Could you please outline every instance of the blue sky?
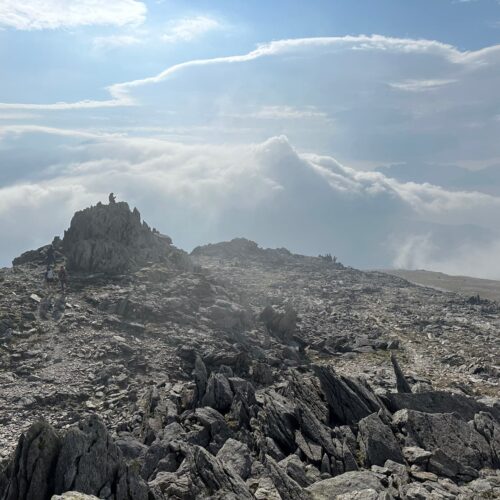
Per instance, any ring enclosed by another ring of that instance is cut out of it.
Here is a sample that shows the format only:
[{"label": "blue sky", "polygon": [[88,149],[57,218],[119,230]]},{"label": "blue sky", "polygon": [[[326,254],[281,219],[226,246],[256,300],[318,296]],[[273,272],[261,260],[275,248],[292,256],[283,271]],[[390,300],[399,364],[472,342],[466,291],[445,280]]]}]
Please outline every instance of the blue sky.
[{"label": "blue sky", "polygon": [[66,228],[74,210],[103,199],[112,190],[141,209],[144,217],[187,249],[202,243],[246,235],[265,246],[286,246],[301,253],[335,253],[346,263],[361,267],[417,267],[499,278],[500,220],[497,214],[500,207],[500,2],[496,0],[401,0],[257,1],[24,0],[1,0],[0,15],[0,231],[10,237],[0,246],[0,266],[22,251],[45,243]]}]

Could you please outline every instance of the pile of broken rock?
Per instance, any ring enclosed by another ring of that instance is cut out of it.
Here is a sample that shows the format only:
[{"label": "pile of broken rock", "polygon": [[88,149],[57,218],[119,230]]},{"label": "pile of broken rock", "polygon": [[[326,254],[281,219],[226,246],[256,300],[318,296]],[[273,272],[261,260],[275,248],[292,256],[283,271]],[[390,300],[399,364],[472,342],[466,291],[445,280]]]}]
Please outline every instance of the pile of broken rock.
[{"label": "pile of broken rock", "polygon": [[[100,205],[77,214],[63,240],[55,240],[58,258],[65,257],[71,270],[70,293],[63,297],[39,283],[45,248],[23,254],[12,269],[0,270],[0,500],[90,499],[129,500],[202,499],[313,499],[463,499],[500,497],[500,407],[493,395],[499,385],[493,361],[498,345],[499,310],[495,303],[472,305],[454,295],[423,289],[382,273],[364,273],[319,259],[259,248],[246,240],[200,248],[191,257],[172,246],[171,241],[148,228],[126,204]],[[469,354],[484,371],[472,373],[464,362],[449,362],[459,356],[449,339],[476,346]],[[108,261],[109,248],[119,256],[113,264]]]},{"label": "pile of broken rock", "polygon": [[186,385],[192,390],[178,394],[167,386],[150,388],[141,402],[140,417],[122,426],[114,440],[98,416],[93,415],[64,431],[57,431],[46,422],[37,422],[20,439],[15,454],[2,474],[0,485],[4,500],[43,499],[72,490],[103,498],[145,500],[214,498],[241,499],[359,499],[492,498],[500,492],[499,460],[500,444],[500,411],[467,398],[444,392],[408,393],[379,397],[362,380],[340,376],[330,366],[313,366],[314,374],[290,370],[285,382],[256,391],[252,383],[234,375],[230,367],[220,366],[218,371],[209,373],[200,355],[195,359],[194,382]]}]

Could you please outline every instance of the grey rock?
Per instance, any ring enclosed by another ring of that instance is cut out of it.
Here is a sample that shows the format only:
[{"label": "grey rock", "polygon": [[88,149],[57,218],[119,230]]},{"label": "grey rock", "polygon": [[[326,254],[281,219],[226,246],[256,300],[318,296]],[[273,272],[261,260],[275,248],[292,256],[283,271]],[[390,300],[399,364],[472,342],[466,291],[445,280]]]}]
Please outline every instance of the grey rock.
[{"label": "grey rock", "polygon": [[382,409],[383,405],[379,399],[368,387],[357,380],[351,379],[337,375],[332,367],[320,366],[315,366],[314,369],[320,380],[323,391],[329,406],[331,418],[336,425],[350,425],[358,423],[361,419],[369,415]]},{"label": "grey rock", "polygon": [[379,492],[371,488],[366,489],[360,490],[342,494],[335,496],[336,500],[379,500]]},{"label": "grey rock", "polygon": [[93,495],[88,495],[77,492],[66,492],[61,495],[53,495],[51,499],[52,500],[98,500],[98,497],[97,497]]},{"label": "grey rock", "polygon": [[295,432],[295,441],[297,445],[302,452],[308,460],[315,463],[319,463],[322,459],[323,453],[321,445],[318,444],[312,441],[303,435],[300,430],[297,429]]},{"label": "grey rock", "polygon": [[472,420],[475,414],[483,411],[491,413],[494,418],[498,421],[500,420],[500,411],[495,408],[486,406],[470,397],[458,394],[442,391],[432,391],[430,392],[404,394],[388,393],[382,398],[391,412],[395,412],[404,409],[413,410],[428,413],[457,413],[462,416],[465,420]]},{"label": "grey rock", "polygon": [[398,393],[410,393],[412,392],[411,388],[406,379],[400,367],[395,355],[391,351],[391,360],[396,378],[396,382],[397,388]]},{"label": "grey rock", "polygon": [[54,487],[56,466],[61,446],[61,440],[54,430],[48,423],[41,421],[30,427],[26,434],[22,435],[19,441],[11,468],[8,474],[8,484],[2,500],[46,500],[56,491]]},{"label": "grey rock", "polygon": [[159,499],[182,498],[180,499],[203,498],[235,499],[249,500],[253,498],[247,486],[243,481],[231,468],[227,467],[218,459],[201,447],[195,446],[186,452],[185,458],[178,470],[173,473],[159,473],[155,480],[149,483],[154,495]]},{"label": "grey rock", "polygon": [[339,495],[368,489],[372,489],[378,492],[384,491],[384,488],[376,474],[366,471],[350,471],[335,477],[317,482],[306,489],[311,493],[312,500],[328,500],[336,498]]},{"label": "grey rock", "polygon": [[290,307],[287,307],[284,312],[276,311],[272,306],[267,306],[260,314],[259,318],[265,325],[270,335],[274,336],[283,342],[286,343],[290,342],[294,336],[297,328],[297,319],[298,319],[296,311]]},{"label": "grey rock", "polygon": [[410,446],[417,446],[433,453],[428,462],[428,470],[453,478],[471,479],[477,476],[477,470],[492,466],[492,456],[490,447],[485,438],[470,425],[455,414],[430,414],[418,412],[411,410],[401,410],[394,415],[394,423],[399,429],[404,437],[405,445]]},{"label": "grey rock", "polygon": [[377,465],[382,466],[387,460],[391,460],[395,462],[404,463],[404,459],[397,440],[394,436],[389,426],[383,423],[375,413],[359,421],[359,431],[358,438],[361,452],[364,457],[365,466]]},{"label": "grey rock", "polygon": [[296,401],[302,406],[307,407],[320,422],[324,424],[328,424],[329,417],[329,413],[327,405],[322,397],[321,388],[316,377],[305,377],[295,370],[291,370],[288,383],[285,392],[286,396]]},{"label": "grey rock", "polygon": [[67,259],[68,268],[72,271],[78,271],[90,273],[99,273],[118,274],[131,270],[137,269],[148,262],[170,263],[173,267],[186,269],[193,268],[188,256],[171,245],[171,240],[153,232],[145,223],[141,222],[140,214],[136,209],[130,211],[128,204],[123,202],[107,205],[100,204],[75,213],[69,228],[65,233],[62,242],[63,251]]},{"label": "grey rock", "polygon": [[46,500],[54,494],[61,494],[68,491],[76,491],[87,494],[115,500],[147,500],[147,486],[136,473],[135,469],[128,466],[119,448],[112,440],[103,423],[95,416],[91,416],[76,427],[70,428],[61,439],[48,423],[41,422],[34,424],[20,440],[9,475],[9,483],[4,496],[5,500]]},{"label": "grey rock", "polygon": [[120,449],[123,455],[126,460],[132,460],[137,459],[145,455],[149,448],[143,444],[135,439],[131,436],[125,436],[118,438],[115,442]]},{"label": "grey rock", "polygon": [[480,412],[474,416],[474,427],[486,440],[489,443],[492,455],[493,464],[495,468],[500,468],[500,424],[496,422],[489,412]]},{"label": "grey rock", "polygon": [[[178,467],[182,458],[179,454],[181,447],[179,441],[182,442],[186,434],[180,423],[173,422],[166,427],[161,440],[157,440],[151,444],[146,453],[141,472],[141,476],[146,480],[152,480],[160,470],[170,472],[174,472]],[[163,461],[162,466],[158,465]]]},{"label": "grey rock", "polygon": [[274,391],[270,391],[264,395],[264,405],[258,416],[262,426],[264,435],[273,439],[283,452],[287,455],[293,453],[296,449],[294,429],[298,428],[294,406],[285,398]]},{"label": "grey rock", "polygon": [[411,446],[407,447],[403,447],[402,451],[405,458],[410,464],[415,464],[419,465],[423,464],[427,464],[429,459],[432,455],[432,452],[428,451],[416,446]]},{"label": "grey rock", "polygon": [[102,421],[96,416],[92,416],[75,427],[70,428],[63,438],[55,471],[55,493],[59,494],[68,491],[74,490],[89,494],[109,496],[116,490],[116,500],[126,499],[133,494],[136,499],[147,499],[147,488],[138,475],[126,466],[123,456],[119,448],[113,441]]},{"label": "grey rock", "polygon": [[225,466],[230,467],[244,480],[248,479],[251,472],[252,460],[250,450],[246,444],[231,438],[229,438],[224,444],[217,454],[217,457]]},{"label": "grey rock", "polygon": [[[306,487],[314,482],[310,479],[310,475],[308,476],[306,469],[306,465],[301,461],[297,455],[293,454],[280,461],[278,464],[280,466],[285,470],[288,475],[302,487]],[[318,478],[319,480],[319,473]]]},{"label": "grey rock", "polygon": [[283,468],[270,457],[267,455],[265,463],[269,473],[269,476],[283,500],[307,500],[311,499],[311,495],[298,484],[295,480],[291,478]]},{"label": "grey rock", "polygon": [[196,387],[196,391],[194,399],[196,404],[201,401],[206,391],[208,376],[206,367],[203,361],[197,353],[196,355],[194,372],[194,376]]},{"label": "grey rock", "polygon": [[226,413],[231,407],[234,395],[231,389],[231,386],[226,376],[219,373],[212,373],[208,381],[205,394],[203,397],[201,402],[203,406],[208,406],[222,413]]},{"label": "grey rock", "polygon": [[186,435],[185,439],[190,443],[205,447],[215,454],[219,451],[225,442],[231,435],[229,428],[223,416],[215,409],[208,407],[202,407],[188,413],[183,417],[181,422],[186,431]]}]

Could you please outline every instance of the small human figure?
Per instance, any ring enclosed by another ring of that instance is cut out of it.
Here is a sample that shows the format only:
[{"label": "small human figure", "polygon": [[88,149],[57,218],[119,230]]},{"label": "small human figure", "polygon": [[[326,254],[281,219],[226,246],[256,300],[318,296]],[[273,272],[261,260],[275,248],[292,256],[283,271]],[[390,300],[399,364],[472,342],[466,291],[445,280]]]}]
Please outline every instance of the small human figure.
[{"label": "small human figure", "polygon": [[110,204],[114,204],[116,202],[116,198],[113,192],[112,191],[109,195],[109,202]]},{"label": "small human figure", "polygon": [[49,267],[55,265],[56,261],[55,251],[53,245],[51,244],[47,250],[47,254],[46,252],[47,258],[47,263],[46,261],[47,267]]},{"label": "small human figure", "polygon": [[62,265],[59,270],[58,273],[58,279],[59,279],[61,291],[64,295],[66,287],[67,283],[67,273],[64,265]]},{"label": "small human figure", "polygon": [[51,283],[54,281],[54,274],[53,270],[51,266],[47,266],[47,268],[44,275],[45,279],[46,285],[50,288]]}]

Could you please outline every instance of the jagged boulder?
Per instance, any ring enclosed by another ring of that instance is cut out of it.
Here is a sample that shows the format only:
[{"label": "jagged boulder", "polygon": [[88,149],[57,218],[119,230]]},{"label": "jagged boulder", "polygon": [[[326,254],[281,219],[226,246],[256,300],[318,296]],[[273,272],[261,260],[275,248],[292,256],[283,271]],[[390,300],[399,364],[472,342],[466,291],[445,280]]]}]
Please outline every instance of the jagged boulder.
[{"label": "jagged boulder", "polygon": [[337,425],[351,425],[356,424],[363,418],[375,412],[382,411],[386,411],[385,407],[381,401],[365,383],[358,379],[349,378],[337,375],[331,366],[313,366],[314,370],[320,380],[321,386],[330,410],[330,420]]},{"label": "jagged boulder", "polygon": [[222,413],[226,412],[230,409],[234,396],[229,382],[226,376],[220,373],[215,374],[213,372],[208,380],[205,394],[202,400],[202,406],[208,406]]},{"label": "jagged boulder", "polygon": [[358,440],[360,445],[360,449],[364,459],[364,464],[368,467],[374,465],[383,466],[387,459],[400,463],[404,463],[404,458],[398,443],[390,427],[382,422],[378,415],[375,413],[359,421],[359,429]]},{"label": "jagged boulder", "polygon": [[298,317],[296,312],[293,308],[289,307],[284,311],[278,311],[268,305],[260,314],[259,318],[265,325],[270,335],[274,336],[286,343],[290,342],[296,332]]},{"label": "jagged boulder", "polygon": [[126,201],[107,205],[99,204],[75,213],[62,241],[62,246],[69,270],[94,273],[118,274],[137,269],[147,263],[158,262],[169,264],[173,267],[190,268],[191,264],[187,254],[173,247],[169,238],[151,230],[145,222],[141,222],[140,212],[136,209],[131,211]]},{"label": "jagged boulder", "polygon": [[489,407],[482,403],[477,401],[471,397],[444,391],[426,391],[418,393],[388,393],[381,398],[387,407],[392,412],[396,412],[403,409],[409,409],[426,413],[457,413],[467,420],[473,419],[474,415],[482,411],[488,412],[500,423],[500,409],[493,407]]},{"label": "jagged boulder", "polygon": [[26,433],[21,436],[15,454],[14,459],[7,472],[8,481],[3,500],[48,500],[55,491],[55,472],[61,446],[61,439],[52,427],[45,420],[32,425]]},{"label": "jagged boulder", "polygon": [[393,416],[393,423],[399,430],[406,446],[416,446],[433,453],[427,460],[427,470],[436,474],[460,480],[469,480],[479,476],[477,471],[485,467],[493,467],[492,451],[485,437],[474,429],[474,426],[468,423],[457,414],[452,413],[432,414],[419,412],[411,410],[400,410]]},{"label": "jagged boulder", "polygon": [[201,498],[221,498],[244,500],[253,498],[245,483],[230,467],[226,467],[221,461],[199,446],[195,446],[185,451],[185,458],[177,471],[173,472],[160,472],[154,480],[150,482],[150,498],[156,500],[164,500],[174,498],[182,499]]},{"label": "jagged boulder", "polygon": [[474,427],[486,440],[489,444],[492,452],[493,465],[498,469],[500,466],[500,426],[488,412],[480,412],[474,416]]},{"label": "jagged boulder", "polygon": [[8,472],[8,485],[3,498],[7,500],[49,500],[53,494],[61,494],[71,490],[112,500],[147,500],[148,494],[147,487],[135,470],[127,465],[120,449],[113,441],[102,421],[96,416],[91,416],[61,436],[46,422],[36,422],[20,440],[12,463]]},{"label": "jagged boulder", "polygon": [[374,473],[366,471],[351,471],[332,478],[320,481],[310,486],[306,489],[311,495],[312,500],[328,500],[337,498],[340,495],[369,489],[378,492],[384,491],[382,484],[378,478]]},{"label": "jagged boulder", "polygon": [[288,475],[284,468],[283,468],[273,459],[269,456],[266,456],[266,465],[269,476],[272,482],[279,493],[280,497],[284,500],[310,500],[311,496],[309,492],[305,490],[293,479]]},{"label": "jagged boulder", "polygon": [[224,444],[220,451],[218,452],[217,457],[225,465],[232,468],[244,481],[249,477],[251,472],[252,460],[249,448],[246,444],[231,438],[229,438]]}]

